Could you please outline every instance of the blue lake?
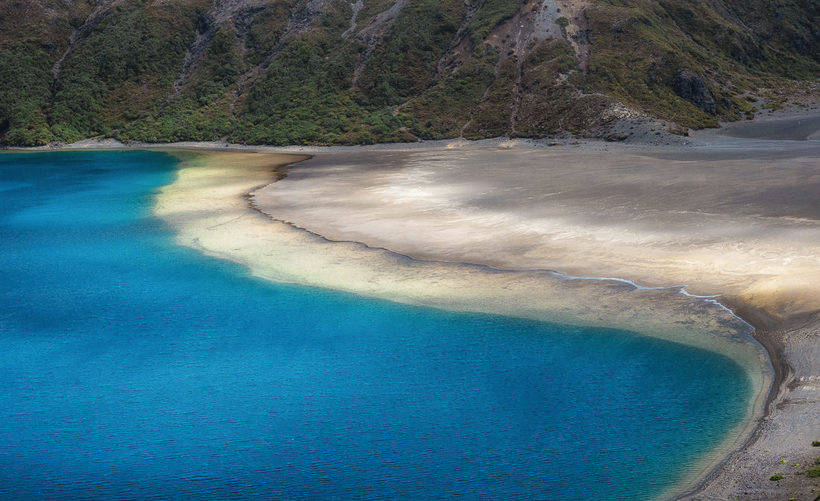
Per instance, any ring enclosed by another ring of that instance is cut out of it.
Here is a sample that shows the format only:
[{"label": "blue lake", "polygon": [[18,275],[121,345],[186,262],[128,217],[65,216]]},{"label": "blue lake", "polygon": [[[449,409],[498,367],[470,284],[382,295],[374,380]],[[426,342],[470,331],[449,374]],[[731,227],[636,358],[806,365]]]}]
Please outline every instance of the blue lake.
[{"label": "blue lake", "polygon": [[722,355],[621,331],[578,328],[495,316],[449,313],[310,288],[268,283],[251,277],[243,267],[176,246],[170,229],[150,214],[155,191],[173,180],[176,159],[160,152],[92,151],[0,154],[0,496],[4,498],[338,498],[631,499],[652,497],[676,483],[742,419],[752,387],[741,367]]}]

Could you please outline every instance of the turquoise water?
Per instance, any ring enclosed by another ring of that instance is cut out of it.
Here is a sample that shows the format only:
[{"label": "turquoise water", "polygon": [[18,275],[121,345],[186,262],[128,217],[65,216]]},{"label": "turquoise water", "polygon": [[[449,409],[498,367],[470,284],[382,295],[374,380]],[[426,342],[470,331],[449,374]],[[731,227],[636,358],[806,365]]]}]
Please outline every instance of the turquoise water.
[{"label": "turquoise water", "polygon": [[462,497],[492,499],[634,499],[658,495],[741,420],[751,388],[741,368],[721,355],[625,332],[576,328],[494,316],[448,313],[309,288],[271,284],[249,277],[243,268],[174,245],[170,230],[150,214],[154,191],[172,180],[175,159],[162,153],[128,151],[0,154],[0,498],[400,498]]}]

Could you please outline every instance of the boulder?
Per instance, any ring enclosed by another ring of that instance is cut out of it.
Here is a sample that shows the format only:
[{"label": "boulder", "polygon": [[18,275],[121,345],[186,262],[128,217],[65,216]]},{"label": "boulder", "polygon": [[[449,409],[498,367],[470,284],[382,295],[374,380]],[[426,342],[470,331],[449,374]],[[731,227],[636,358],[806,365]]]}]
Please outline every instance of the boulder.
[{"label": "boulder", "polygon": [[703,111],[715,115],[717,110],[715,98],[707,86],[703,78],[688,69],[683,69],[678,71],[674,79],[673,85],[673,89],[678,96],[692,103]]}]

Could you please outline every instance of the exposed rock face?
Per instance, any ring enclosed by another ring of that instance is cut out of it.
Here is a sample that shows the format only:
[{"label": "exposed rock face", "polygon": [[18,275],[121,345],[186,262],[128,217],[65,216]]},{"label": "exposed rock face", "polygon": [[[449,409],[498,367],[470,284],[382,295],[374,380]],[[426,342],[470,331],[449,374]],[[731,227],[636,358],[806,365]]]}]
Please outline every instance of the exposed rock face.
[{"label": "exposed rock face", "polygon": [[674,79],[673,85],[673,89],[678,96],[692,103],[704,111],[711,114],[716,114],[717,110],[715,98],[702,78],[690,70],[683,69],[678,71]]}]

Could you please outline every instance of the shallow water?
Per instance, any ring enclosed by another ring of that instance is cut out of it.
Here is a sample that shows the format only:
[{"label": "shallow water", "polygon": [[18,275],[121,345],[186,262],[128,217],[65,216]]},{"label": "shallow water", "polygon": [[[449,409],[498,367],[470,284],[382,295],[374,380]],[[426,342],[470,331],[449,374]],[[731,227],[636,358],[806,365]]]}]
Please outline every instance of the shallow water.
[{"label": "shallow water", "polygon": [[172,180],[176,159],[160,152],[71,152],[0,155],[0,435],[0,497],[103,498],[191,497],[392,498],[468,497],[566,499],[631,499],[655,496],[677,481],[742,419],[752,389],[743,369],[722,355],[621,331],[577,328],[494,316],[450,313],[302,287],[272,284],[250,277],[242,267],[175,246],[170,230],[150,215],[154,191]]}]

